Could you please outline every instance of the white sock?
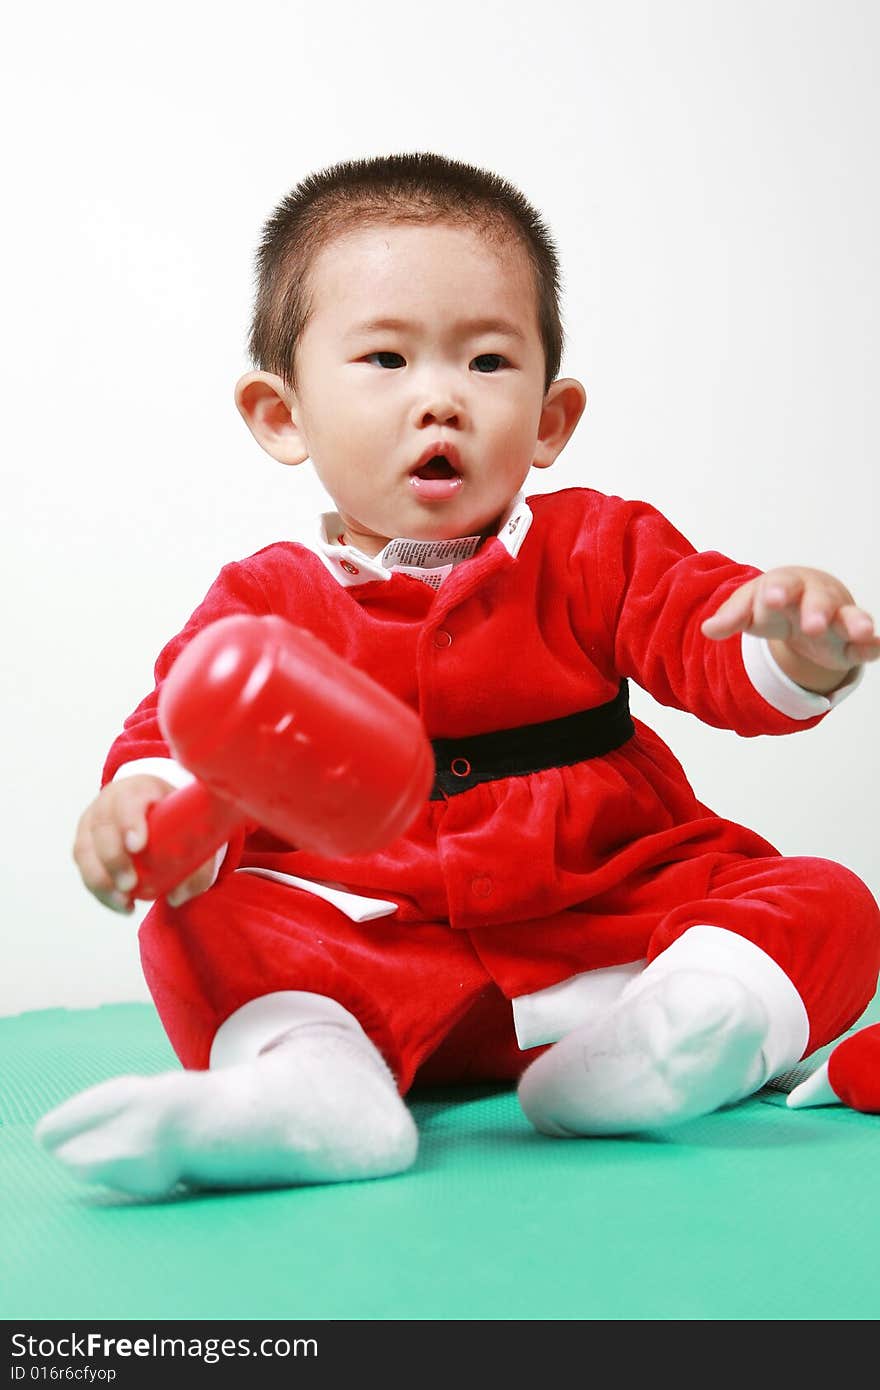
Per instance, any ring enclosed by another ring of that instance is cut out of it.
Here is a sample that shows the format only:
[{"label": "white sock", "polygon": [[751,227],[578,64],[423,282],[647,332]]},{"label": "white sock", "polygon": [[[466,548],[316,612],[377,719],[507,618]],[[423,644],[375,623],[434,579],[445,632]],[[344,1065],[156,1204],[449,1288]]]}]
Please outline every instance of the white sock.
[{"label": "white sock", "polygon": [[564,1037],[531,1065],[520,1080],[519,1098],[526,1115],[540,1131],[559,1136],[618,1134],[677,1124],[715,1110],[752,1094],[802,1054],[810,1030],[805,1010],[795,987],[766,953],[736,934],[709,925],[692,927],[627,986],[614,1004]]},{"label": "white sock", "polygon": [[35,1129],[38,1140],[79,1177],[140,1196],[158,1197],[181,1185],[212,1188],[250,1188],[343,1181],[388,1176],[408,1168],[416,1157],[417,1131],[386,1064],[353,1016],[331,999],[293,992],[266,999],[284,999],[283,1026],[253,1051],[253,1030],[234,1026],[252,1005],[232,1016],[217,1033],[224,1059],[209,1071],[169,1072],[150,1077],[123,1076],[86,1090],[43,1117]]}]

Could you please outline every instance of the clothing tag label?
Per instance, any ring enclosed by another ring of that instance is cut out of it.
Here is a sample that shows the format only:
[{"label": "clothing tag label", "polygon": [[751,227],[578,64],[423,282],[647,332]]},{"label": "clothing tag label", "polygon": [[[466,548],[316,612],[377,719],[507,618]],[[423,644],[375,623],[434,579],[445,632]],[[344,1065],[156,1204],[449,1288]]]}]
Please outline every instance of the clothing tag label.
[{"label": "clothing tag label", "polygon": [[391,540],[376,559],[385,567],[407,571],[422,569],[439,571],[445,566],[444,574],[448,572],[455,564],[472,556],[482,541],[479,535],[436,541],[424,541],[401,538]]},{"label": "clothing tag label", "polygon": [[423,581],[435,590],[439,588],[445,578],[451,573],[454,566],[450,565],[428,569],[396,564],[392,568],[394,573],[402,573]]}]

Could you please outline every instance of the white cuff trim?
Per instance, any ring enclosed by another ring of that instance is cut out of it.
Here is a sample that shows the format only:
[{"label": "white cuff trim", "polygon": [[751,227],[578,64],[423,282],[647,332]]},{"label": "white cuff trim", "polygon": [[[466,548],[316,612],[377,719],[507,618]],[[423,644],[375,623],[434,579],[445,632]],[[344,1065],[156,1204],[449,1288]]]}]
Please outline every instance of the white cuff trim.
[{"label": "white cuff trim", "polygon": [[134,760],[119,767],[111,780],[115,781],[120,778],[133,775],[152,775],[162,779],[179,789],[194,781],[194,775],[172,758],[153,757]]},{"label": "white cuff trim", "polygon": [[217,1030],[210,1050],[209,1067],[213,1070],[252,1061],[273,1042],[292,1029],[309,1024],[330,1022],[347,1025],[363,1033],[361,1026],[355,1017],[339,1003],[328,996],[302,991],[282,991],[255,998],[231,1014]]},{"label": "white cuff trim", "polygon": [[807,690],[796,683],[782,671],[771,652],[768,640],[743,632],[741,636],[742,657],[747,676],[757,691],[774,709],[794,720],[806,720],[828,711],[850,695],[864,676],[864,666],[856,667],[842,686],[827,696]]},{"label": "white cuff trim", "polygon": [[709,925],[694,925],[651,962],[640,976],[645,985],[666,974],[681,969],[706,970],[734,977],[763,1004],[768,1018],[768,1033],[762,1050],[765,1066],[763,1083],[792,1068],[802,1057],[808,1042],[810,1027],[806,1010],[798,991],[783,970],[767,953],[750,941],[729,930]]},{"label": "white cuff trim", "polygon": [[587,971],[544,989],[512,999],[513,1019],[518,1044],[521,1050],[559,1041],[566,1033],[602,1012],[616,1001],[627,984],[643,972],[646,964],[644,959],[635,962]]}]

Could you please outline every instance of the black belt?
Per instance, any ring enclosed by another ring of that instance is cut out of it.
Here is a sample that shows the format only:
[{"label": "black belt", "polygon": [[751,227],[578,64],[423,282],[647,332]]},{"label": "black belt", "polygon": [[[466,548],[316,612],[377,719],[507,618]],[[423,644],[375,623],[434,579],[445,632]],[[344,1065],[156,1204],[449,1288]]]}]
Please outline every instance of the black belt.
[{"label": "black belt", "polygon": [[636,732],[629,710],[627,680],[623,680],[614,699],[600,706],[553,720],[457,739],[432,739],[436,768],[435,780],[430,799],[439,800],[465,791],[481,783],[574,764],[603,755],[623,745]]}]

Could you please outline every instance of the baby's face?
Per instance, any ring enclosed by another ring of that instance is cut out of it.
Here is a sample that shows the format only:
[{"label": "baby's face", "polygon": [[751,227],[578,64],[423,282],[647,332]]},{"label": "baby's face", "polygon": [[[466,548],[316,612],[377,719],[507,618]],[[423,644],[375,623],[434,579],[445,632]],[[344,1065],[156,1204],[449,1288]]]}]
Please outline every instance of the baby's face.
[{"label": "baby's face", "polygon": [[305,441],[313,466],[343,519],[347,541],[374,555],[392,538],[442,539],[490,531],[524,482],[534,460],[544,397],[545,363],[537,316],[536,289],[526,253],[512,241],[493,247],[470,230],[454,226],[384,225],[355,231],[328,244],[312,269],[313,313],[300,342],[297,358],[298,391],[291,399],[291,413]]}]

